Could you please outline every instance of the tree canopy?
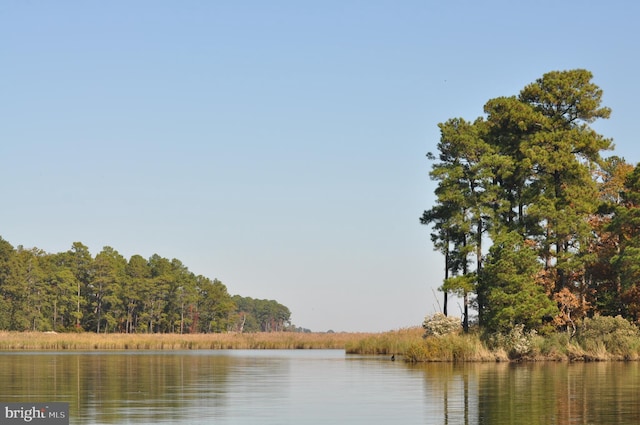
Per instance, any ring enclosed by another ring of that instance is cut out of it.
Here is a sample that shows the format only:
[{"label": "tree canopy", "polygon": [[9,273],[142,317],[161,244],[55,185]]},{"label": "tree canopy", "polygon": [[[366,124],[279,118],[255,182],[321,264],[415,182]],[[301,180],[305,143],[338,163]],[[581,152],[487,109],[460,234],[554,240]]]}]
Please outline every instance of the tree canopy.
[{"label": "tree canopy", "polygon": [[291,325],[290,309],[272,300],[257,300],[229,294],[227,288],[221,281],[192,273],[180,260],[164,258],[156,254],[147,259],[137,254],[127,259],[107,245],[94,258],[86,246],[76,241],[67,252],[51,254],[36,248],[28,249],[20,246],[16,248],[0,237],[0,330],[81,331],[135,333],[201,333],[235,331],[287,331]]},{"label": "tree canopy", "polygon": [[523,88],[518,95],[490,99],[484,106],[484,115],[471,121],[456,117],[439,125],[441,134],[437,155],[427,154],[433,162],[429,177],[437,183],[435,204],[423,213],[420,223],[432,226],[431,236],[435,249],[445,255],[445,276],[442,291],[459,293],[465,301],[465,325],[468,320],[467,305],[475,306],[480,326],[498,331],[517,324],[540,330],[552,323],[559,327],[572,325],[574,319],[592,314],[621,314],[638,321],[640,313],[638,281],[640,256],[640,216],[636,212],[640,205],[640,171],[616,156],[604,158],[603,153],[613,149],[612,140],[597,133],[591,126],[596,120],[609,118],[611,109],[601,105],[603,92],[592,80],[592,73],[583,69],[550,72]]}]

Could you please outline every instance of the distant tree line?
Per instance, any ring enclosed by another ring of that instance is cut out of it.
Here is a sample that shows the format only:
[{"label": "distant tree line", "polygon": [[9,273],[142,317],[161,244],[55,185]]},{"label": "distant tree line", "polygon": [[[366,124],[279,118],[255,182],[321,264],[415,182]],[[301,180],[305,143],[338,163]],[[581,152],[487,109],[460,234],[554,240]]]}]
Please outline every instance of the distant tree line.
[{"label": "distant tree line", "polygon": [[522,89],[518,95],[491,99],[484,106],[484,115],[471,122],[461,118],[453,118],[439,125],[441,134],[437,155],[428,155],[434,162],[429,176],[437,183],[435,204],[421,216],[421,223],[431,226],[433,246],[444,255],[444,312],[447,313],[446,294],[455,293],[464,299],[464,326],[468,329],[468,307],[475,307],[481,327],[490,331],[504,331],[518,324],[530,329],[575,328],[574,321],[593,315],[620,316],[636,323],[640,318],[640,169],[615,156],[603,157],[602,152],[613,149],[612,140],[597,133],[590,125],[598,119],[608,119],[611,110],[601,105],[602,90],[592,82],[592,74],[588,70],[551,71]]},{"label": "distant tree line", "polygon": [[156,254],[147,259],[135,254],[128,260],[111,247],[104,247],[94,258],[86,246],[79,242],[74,243],[69,251],[53,254],[35,248],[26,249],[21,246],[16,248],[0,237],[0,329],[15,331],[91,331],[99,333],[189,333],[279,331],[288,330],[291,325],[289,308],[272,300],[258,300],[229,294],[226,287],[221,281],[194,274],[178,259],[169,260]]}]

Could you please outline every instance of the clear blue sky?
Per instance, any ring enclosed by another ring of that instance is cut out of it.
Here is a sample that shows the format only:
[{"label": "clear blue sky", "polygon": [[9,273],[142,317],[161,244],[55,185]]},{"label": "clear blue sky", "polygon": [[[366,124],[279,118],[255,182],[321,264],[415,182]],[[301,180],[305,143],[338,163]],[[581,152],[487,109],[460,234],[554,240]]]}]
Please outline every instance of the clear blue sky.
[{"label": "clear blue sky", "polygon": [[438,309],[434,291],[441,284],[443,258],[432,250],[428,228],[419,225],[418,217],[432,205],[434,184],[429,180],[426,152],[435,151],[439,136],[437,124],[453,117],[476,118],[489,98],[517,94],[522,87],[551,70],[586,68],[594,73],[594,82],[604,89],[604,104],[612,108],[612,119],[594,126],[605,136],[614,138],[617,154],[636,164],[640,159],[636,129],[640,85],[638,79],[639,5],[633,2],[539,1],[535,2],[417,1],[7,1],[0,2],[0,235],[11,243],[56,252],[67,251],[75,240],[86,244],[94,255],[108,244],[128,258],[135,254],[178,258],[194,273],[222,280],[232,294],[277,300],[290,308],[294,324],[318,331],[381,331],[420,324],[424,316]]}]

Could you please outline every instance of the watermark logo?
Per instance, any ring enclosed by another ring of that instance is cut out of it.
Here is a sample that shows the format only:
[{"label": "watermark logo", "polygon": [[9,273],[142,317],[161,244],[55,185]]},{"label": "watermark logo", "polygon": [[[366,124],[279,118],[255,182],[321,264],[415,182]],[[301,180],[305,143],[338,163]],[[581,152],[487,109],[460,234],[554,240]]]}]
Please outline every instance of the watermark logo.
[{"label": "watermark logo", "polygon": [[7,403],[0,402],[0,425],[11,424],[63,425],[69,425],[69,403],[62,403],[58,402],[46,403],[17,402]]}]

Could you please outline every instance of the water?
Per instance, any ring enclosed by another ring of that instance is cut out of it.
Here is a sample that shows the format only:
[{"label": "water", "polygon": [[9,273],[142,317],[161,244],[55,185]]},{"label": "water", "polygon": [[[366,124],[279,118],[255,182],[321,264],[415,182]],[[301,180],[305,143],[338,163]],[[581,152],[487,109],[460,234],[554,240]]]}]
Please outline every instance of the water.
[{"label": "water", "polygon": [[0,353],[0,401],[56,401],[70,403],[71,424],[423,424],[631,424],[640,422],[640,371],[638,362],[622,363],[449,364],[445,363],[413,365],[383,357],[345,355],[342,350],[279,350],[249,351],[230,351],[31,353]]}]

